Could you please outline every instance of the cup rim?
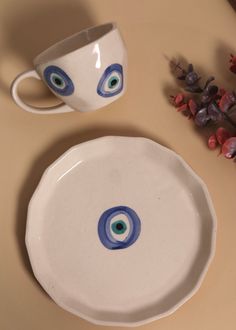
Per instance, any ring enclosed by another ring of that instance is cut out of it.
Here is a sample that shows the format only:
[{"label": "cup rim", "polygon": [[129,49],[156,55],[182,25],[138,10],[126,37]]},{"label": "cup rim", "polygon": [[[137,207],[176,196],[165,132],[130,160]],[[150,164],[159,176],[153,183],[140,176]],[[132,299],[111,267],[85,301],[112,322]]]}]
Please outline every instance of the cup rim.
[{"label": "cup rim", "polygon": [[[97,42],[102,39],[110,33],[117,29],[117,24],[114,22],[107,22],[107,23],[95,25],[89,27],[75,33],[53,44],[40,53],[34,58],[33,63],[36,67],[40,65],[45,64],[50,61],[62,58],[77,51],[85,48],[90,46],[94,43]],[[80,47],[78,47],[75,49],[67,52],[61,55],[53,57],[48,60],[42,60],[42,57],[46,56],[46,54],[52,51],[58,47],[69,41],[71,39],[77,38],[77,37],[94,29],[94,30],[106,26],[110,26],[111,28],[99,37],[93,40],[89,41],[85,44]]]}]

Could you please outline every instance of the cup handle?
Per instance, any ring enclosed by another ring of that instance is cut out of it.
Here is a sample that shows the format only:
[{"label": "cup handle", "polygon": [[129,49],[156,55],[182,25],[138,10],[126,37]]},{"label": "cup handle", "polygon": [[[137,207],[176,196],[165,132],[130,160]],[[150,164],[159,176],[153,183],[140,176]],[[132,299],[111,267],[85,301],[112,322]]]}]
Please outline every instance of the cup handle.
[{"label": "cup handle", "polygon": [[21,81],[28,78],[35,78],[39,80],[41,80],[40,76],[38,74],[35,70],[30,70],[25,72],[24,72],[17,76],[13,82],[11,86],[11,93],[12,97],[17,105],[21,107],[24,110],[32,113],[41,114],[52,114],[70,112],[74,111],[73,109],[68,106],[64,103],[55,106],[49,107],[37,107],[26,104],[20,97],[18,93],[18,86]]}]

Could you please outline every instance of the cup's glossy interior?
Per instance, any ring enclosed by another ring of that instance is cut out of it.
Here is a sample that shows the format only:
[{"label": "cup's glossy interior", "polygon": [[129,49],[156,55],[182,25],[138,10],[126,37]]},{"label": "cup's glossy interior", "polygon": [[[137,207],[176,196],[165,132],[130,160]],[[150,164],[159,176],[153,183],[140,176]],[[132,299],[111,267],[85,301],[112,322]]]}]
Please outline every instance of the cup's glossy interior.
[{"label": "cup's glossy interior", "polygon": [[44,63],[65,55],[85,46],[101,38],[111,31],[117,27],[114,23],[108,23],[102,25],[91,27],[83,30],[63,40],[58,42],[41,53],[34,59],[34,64],[37,65]]}]

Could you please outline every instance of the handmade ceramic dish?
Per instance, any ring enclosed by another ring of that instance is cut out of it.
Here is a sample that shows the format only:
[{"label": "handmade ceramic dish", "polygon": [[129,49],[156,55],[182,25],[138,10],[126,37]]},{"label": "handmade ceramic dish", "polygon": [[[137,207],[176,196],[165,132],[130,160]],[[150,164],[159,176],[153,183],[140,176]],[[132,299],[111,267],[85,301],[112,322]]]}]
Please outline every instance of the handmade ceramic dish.
[{"label": "handmade ceramic dish", "polygon": [[[85,29],[57,43],[41,53],[34,60],[34,69],[22,73],[16,77],[11,86],[11,94],[16,104],[26,111],[39,114],[51,114],[75,111],[90,112],[105,106],[116,100],[123,95],[126,88],[127,58],[127,54],[125,44],[115,23],[108,23]],[[25,103],[18,92],[19,84],[24,80],[29,78],[41,79],[62,102],[59,105],[45,108],[36,107]]]},{"label": "handmade ceramic dish", "polygon": [[209,195],[204,183],[180,157],[168,149],[150,140],[143,138],[117,137],[104,137],[78,145],[70,149],[46,170],[29,204],[26,234],[26,244],[34,273],[39,282],[56,303],[66,310],[94,323],[102,325],[135,326],[169,315],[190,298],[198,289],[207,270],[215,249],[216,222],[215,215]]}]

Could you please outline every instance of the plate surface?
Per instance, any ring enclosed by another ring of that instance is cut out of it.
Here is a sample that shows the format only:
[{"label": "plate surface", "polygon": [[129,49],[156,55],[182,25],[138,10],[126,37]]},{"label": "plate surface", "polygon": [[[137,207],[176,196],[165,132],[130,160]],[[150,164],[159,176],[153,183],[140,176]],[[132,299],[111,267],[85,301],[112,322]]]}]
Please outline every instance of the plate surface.
[{"label": "plate surface", "polygon": [[119,137],[104,137],[78,145],[70,149],[46,170],[29,204],[26,234],[26,244],[34,273],[39,282],[56,303],[63,308],[96,324],[108,325],[135,326],[166,316],[173,312],[193,295],[199,287],[215,251],[216,220],[210,197],[203,182],[180,157],[168,149],[150,140],[143,138]]}]

